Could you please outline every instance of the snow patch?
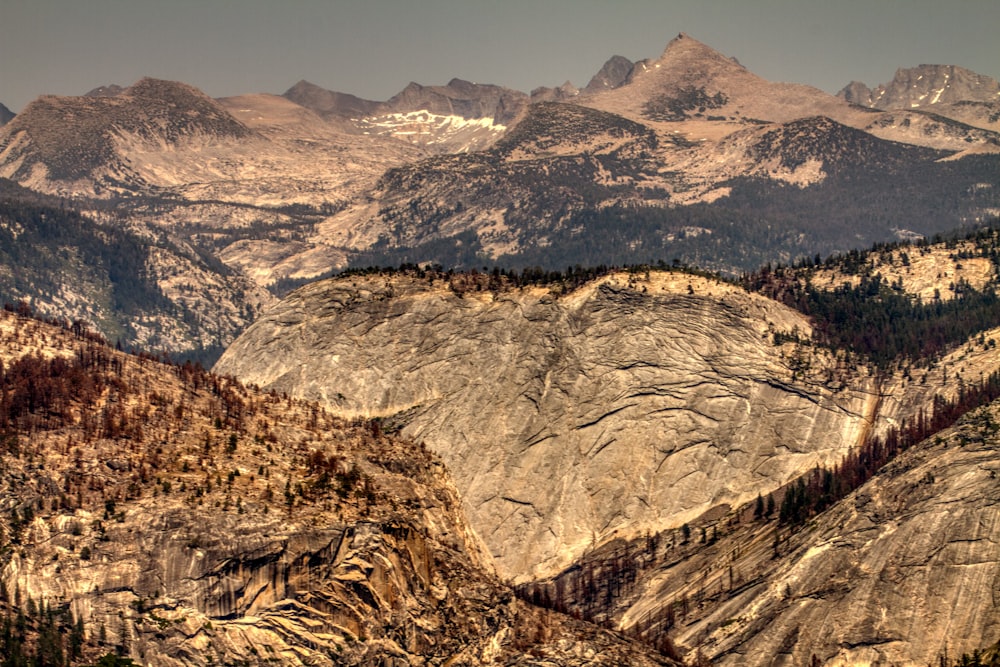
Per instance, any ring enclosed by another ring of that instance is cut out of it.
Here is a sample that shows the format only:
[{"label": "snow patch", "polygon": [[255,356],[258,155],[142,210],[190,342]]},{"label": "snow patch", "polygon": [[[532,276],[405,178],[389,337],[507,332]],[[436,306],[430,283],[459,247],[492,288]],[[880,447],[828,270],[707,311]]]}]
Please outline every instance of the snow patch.
[{"label": "snow patch", "polygon": [[434,114],[427,109],[362,118],[356,122],[366,134],[371,134],[398,137],[405,140],[423,145],[452,144],[461,144],[460,150],[471,150],[489,143],[507,130],[506,126],[495,122],[493,118],[477,118],[469,119],[456,115],[446,115]]}]

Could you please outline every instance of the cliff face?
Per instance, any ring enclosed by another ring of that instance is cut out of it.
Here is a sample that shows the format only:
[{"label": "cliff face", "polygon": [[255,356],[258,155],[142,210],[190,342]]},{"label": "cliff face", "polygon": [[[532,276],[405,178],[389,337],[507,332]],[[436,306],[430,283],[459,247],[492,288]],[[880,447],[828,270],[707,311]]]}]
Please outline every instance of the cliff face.
[{"label": "cliff face", "polygon": [[225,354],[216,368],[259,385],[322,400],[343,414],[377,416],[439,453],[452,471],[474,528],[488,545],[503,575],[523,580],[556,572],[591,546],[612,537],[680,525],[715,506],[747,501],[819,463],[838,460],[866,431],[876,399],[873,380],[839,367],[835,359],[791,344],[775,345],[773,333],[808,332],[807,320],[788,309],[730,286],[684,274],[610,275],[561,294],[549,288],[478,290],[472,284],[430,285],[416,278],[352,277],[318,283],[299,290],[250,328]]},{"label": "cliff face", "polygon": [[122,355],[84,336],[0,312],[0,347],[4,432],[0,464],[0,611],[65,610],[81,623],[85,637],[84,658],[115,650],[151,666],[230,664],[342,665],[477,664],[532,664],[540,656],[566,665],[669,664],[666,660],[621,637],[554,614],[529,608],[501,583],[465,523],[455,491],[442,464],[418,444],[384,435],[376,424],[339,421],[314,404],[246,390],[229,380]]}]

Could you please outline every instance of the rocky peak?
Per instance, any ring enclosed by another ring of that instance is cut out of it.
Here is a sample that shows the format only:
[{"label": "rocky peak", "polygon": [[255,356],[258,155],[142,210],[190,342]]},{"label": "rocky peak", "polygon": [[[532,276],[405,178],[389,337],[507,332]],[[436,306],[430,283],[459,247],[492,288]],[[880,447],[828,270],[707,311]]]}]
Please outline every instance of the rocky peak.
[{"label": "rocky peak", "polygon": [[460,78],[455,77],[448,82],[445,87],[446,88],[466,96],[476,95],[480,85]]},{"label": "rocky peak", "polygon": [[745,69],[736,59],[725,55],[713,48],[691,37],[685,33],[681,33],[667,44],[657,63],[680,62],[691,64],[701,62],[704,66],[711,62],[714,67]]},{"label": "rocky peak", "polygon": [[13,112],[0,102],[0,127],[4,126],[12,120],[15,116],[14,112]]},{"label": "rocky peak", "polygon": [[872,106],[872,91],[865,83],[858,81],[852,81],[838,93],[838,96],[853,104],[868,107]]},{"label": "rocky peak", "polygon": [[620,55],[616,55],[611,57],[591,79],[584,90],[590,92],[601,90],[617,88],[627,81],[634,67],[634,63],[628,59]]},{"label": "rocky peak", "polygon": [[84,94],[85,97],[115,97],[123,93],[126,89],[116,84],[110,84],[101,86],[100,86],[91,90]]},{"label": "rocky peak", "polygon": [[553,88],[549,87],[539,87],[532,90],[530,94],[530,100],[532,104],[542,102],[567,100],[578,96],[581,91],[572,84],[571,81],[568,80],[561,85]]},{"label": "rocky peak", "polygon": [[912,68],[899,68],[891,82],[869,89],[864,83],[852,82],[839,92],[838,96],[852,103],[884,110],[917,108],[940,104],[946,104],[964,101],[991,102],[1000,102],[1000,84],[994,79],[961,67],[946,65],[923,65]]},{"label": "rocky peak", "polygon": [[846,107],[842,101],[815,88],[806,85],[770,82],[750,72],[736,60],[683,33],[670,41],[659,58],[635,62],[626,80],[616,88],[592,91],[581,103],[643,121],[670,122],[698,119],[732,122],[787,121],[811,115],[832,115]]}]

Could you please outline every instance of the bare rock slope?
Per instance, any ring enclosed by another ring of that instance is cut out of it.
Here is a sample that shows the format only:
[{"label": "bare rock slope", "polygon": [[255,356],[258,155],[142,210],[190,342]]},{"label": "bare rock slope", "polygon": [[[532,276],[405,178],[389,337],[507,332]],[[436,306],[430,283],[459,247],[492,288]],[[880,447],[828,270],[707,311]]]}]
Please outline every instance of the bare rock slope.
[{"label": "bare rock slope", "polygon": [[[998,463],[996,455],[1000,406],[994,404],[966,417],[959,425],[904,454],[863,487],[820,516],[803,531],[790,537],[779,559],[764,558],[750,583],[729,593],[707,613],[684,625],[677,636],[683,645],[701,645],[718,665],[808,664],[814,655],[823,665],[896,664],[929,665],[948,655],[953,659],[993,644],[1000,635],[1000,607],[996,604],[1000,567],[995,546],[1000,538]],[[719,552],[735,546],[743,556],[762,544],[724,542]],[[721,557],[711,569],[726,572]],[[747,567],[739,559],[734,567]]]},{"label": "bare rock slope", "polygon": [[59,612],[82,641],[76,661],[115,651],[152,667],[223,664],[311,666],[445,664],[669,665],[674,663],[616,634],[525,605],[492,572],[489,559],[466,526],[453,485],[441,462],[415,443],[385,436],[373,423],[340,421],[314,404],[253,391],[190,367],[170,367],[117,353],[78,330],[63,330],[9,313],[0,313],[1,413],[5,435],[0,454],[0,614],[19,614],[29,630]]},{"label": "bare rock slope", "polygon": [[870,378],[855,375],[852,387],[841,382],[848,373],[831,357],[775,342],[774,333],[809,332],[809,323],[795,312],[726,284],[682,274],[654,272],[650,275],[612,274],[561,293],[561,286],[495,289],[462,275],[449,284],[442,278],[355,276],[317,283],[300,289],[258,321],[225,352],[216,369],[262,386],[321,400],[344,415],[382,416],[439,453],[453,472],[473,527],[491,549],[502,574],[521,580],[558,571],[591,546],[613,536],[677,526],[716,505],[746,501],[818,463],[836,460],[867,430],[876,399]]}]

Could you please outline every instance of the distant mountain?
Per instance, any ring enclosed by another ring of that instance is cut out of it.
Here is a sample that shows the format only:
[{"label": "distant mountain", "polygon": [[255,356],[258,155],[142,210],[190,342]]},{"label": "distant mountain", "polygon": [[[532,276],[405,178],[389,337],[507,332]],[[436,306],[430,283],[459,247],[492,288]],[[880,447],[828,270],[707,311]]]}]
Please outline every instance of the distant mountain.
[{"label": "distant mountain", "polygon": [[521,92],[499,86],[473,83],[455,78],[444,86],[425,86],[412,82],[388,101],[380,102],[365,100],[352,95],[327,90],[306,81],[301,81],[284,93],[284,97],[316,112],[323,116],[357,120],[365,117],[421,111],[440,116],[458,116],[465,119],[492,119],[499,124],[507,124],[515,119],[527,103],[528,96]]},{"label": "distant mountain", "polygon": [[511,123],[519,114],[527,104],[528,96],[521,92],[494,85],[478,84],[455,78],[445,86],[425,86],[412,82],[402,91],[388,100],[383,107],[382,112],[397,113],[420,110],[425,110],[438,115],[456,115],[467,119],[492,118],[496,123],[506,125]]},{"label": "distant mountain", "polygon": [[125,146],[131,144],[143,150],[169,150],[190,141],[235,141],[249,139],[251,131],[210,98],[191,86],[146,78],[114,97],[42,97],[29,104],[5,129],[0,139],[0,175],[37,186],[44,182],[88,180],[93,183],[92,194],[99,194],[108,186],[137,187],[146,181],[132,167]]},{"label": "distant mountain", "polygon": [[14,118],[16,114],[15,114],[3,104],[0,104],[0,128],[8,123]]},{"label": "distant mountain", "polygon": [[1000,84],[993,78],[978,74],[962,67],[947,65],[921,65],[914,68],[898,68],[892,81],[871,89],[861,82],[852,82],[839,92],[838,96],[853,104],[884,110],[924,108],[930,106],[967,102],[1000,103]]},{"label": "distant mountain", "polygon": [[[570,265],[625,264],[677,259],[695,265],[733,273],[752,269],[772,258],[789,261],[797,257],[848,250],[857,243],[895,240],[902,229],[925,235],[948,230],[1000,203],[1000,193],[994,186],[976,190],[976,182],[990,181],[1000,159],[986,157],[939,164],[950,153],[883,140],[821,116],[781,124],[747,125],[716,142],[696,142],[655,132],[645,124],[574,104],[534,104],[525,118],[491,149],[470,155],[437,158],[391,170],[380,181],[369,201],[338,213],[326,223],[327,238],[348,240],[348,231],[365,246],[352,262],[356,267],[430,261],[469,268],[494,263],[506,266],[559,268]],[[941,210],[940,199],[955,191],[966,193],[949,213]]]},{"label": "distant mountain", "polygon": [[[598,86],[585,91],[578,102],[647,123],[670,123],[678,130],[677,123],[692,121],[699,123],[697,129],[709,140],[738,129],[739,125],[752,125],[767,122],[787,122],[805,117],[826,116],[840,123],[863,130],[884,139],[948,150],[960,151],[995,141],[999,135],[977,131],[985,129],[995,133],[1000,129],[1000,124],[983,124],[964,109],[938,107],[936,116],[878,115],[808,85],[770,82],[750,72],[737,61],[682,33],[669,43],[660,58],[636,63],[625,81],[613,88]],[[704,122],[715,123],[711,129]],[[624,70],[624,61],[617,64]]]},{"label": "distant mountain", "polygon": [[523,112],[528,103],[528,96],[521,92],[493,85],[476,84],[456,78],[444,86],[428,86],[412,83],[386,102],[373,102],[342,93],[326,90],[302,80],[282,95],[286,98],[312,110],[329,120],[347,122],[357,133],[392,137],[439,152],[463,152],[485,148],[494,142]]},{"label": "distant mountain", "polygon": [[285,98],[314,111],[324,117],[333,117],[347,119],[363,117],[374,113],[380,103],[363,99],[353,95],[326,90],[305,80],[301,80],[282,94]]},{"label": "distant mountain", "polygon": [[[834,117],[837,110],[845,107],[841,101],[813,87],[798,84],[772,83],[752,73],[735,60],[685,34],[681,34],[669,42],[659,59],[640,61],[634,64],[626,79],[611,87],[601,86],[588,87],[590,94],[582,103],[638,120],[657,122],[709,117],[739,123],[765,121],[782,122],[806,116],[823,115]],[[615,81],[624,69],[624,62],[616,61],[611,66],[616,73]]]}]

